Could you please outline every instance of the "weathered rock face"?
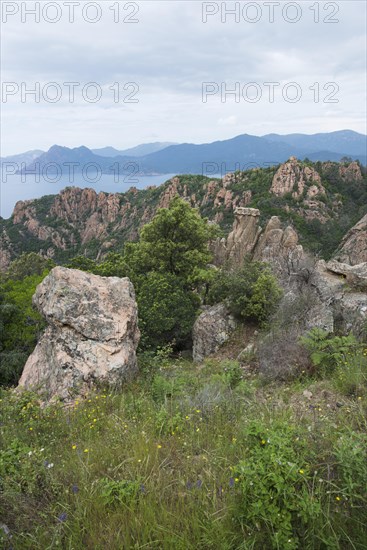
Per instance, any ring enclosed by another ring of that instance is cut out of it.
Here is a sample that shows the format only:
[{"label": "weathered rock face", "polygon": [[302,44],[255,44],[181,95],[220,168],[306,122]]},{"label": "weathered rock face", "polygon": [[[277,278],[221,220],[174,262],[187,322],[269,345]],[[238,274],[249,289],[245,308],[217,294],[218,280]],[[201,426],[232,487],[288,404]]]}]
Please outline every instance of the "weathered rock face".
[{"label": "weathered rock face", "polygon": [[133,286],[128,278],[120,279],[116,277],[106,278],[63,267],[55,267],[38,287],[33,298],[33,303],[44,317],[49,325],[26,364],[19,383],[21,387],[38,389],[45,393],[47,399],[57,396],[65,400],[75,393],[82,393],[96,381],[113,385],[118,385],[129,379],[137,372],[136,351],[140,335],[137,325],[137,308]]},{"label": "weathered rock face", "polygon": [[342,241],[339,250],[334,258],[340,262],[346,263],[351,265],[355,265],[367,262],[367,213],[345,236]]},{"label": "weathered rock face", "polygon": [[335,260],[330,260],[326,265],[327,269],[331,272],[340,275],[344,276],[347,284],[353,289],[363,291],[367,291],[367,262],[351,266],[347,264],[341,263]]},{"label": "weathered rock face", "polygon": [[256,244],[261,231],[260,227],[258,225],[258,219],[260,215],[259,209],[240,207],[235,210],[235,219],[232,232],[229,234],[226,245],[227,255],[228,260],[232,261],[237,264],[241,264],[246,256],[253,253]]},{"label": "weathered rock face", "polygon": [[288,193],[292,193],[292,197],[296,199],[300,197],[306,189],[307,198],[313,198],[320,194],[325,194],[325,190],[321,182],[321,178],[319,174],[314,168],[307,166],[303,166],[295,157],[291,157],[288,161],[280,166],[274,176],[270,192],[281,197]]},{"label": "weathered rock face", "polygon": [[203,361],[205,357],[217,352],[222,345],[229,339],[236,327],[237,323],[224,304],[217,304],[208,308],[199,316],[194,325],[193,330],[193,361],[198,362]]},{"label": "weathered rock face", "polygon": [[295,230],[289,226],[283,229],[281,221],[277,216],[273,216],[269,221],[264,230],[258,225],[260,213],[257,209],[240,207],[235,210],[235,219],[232,231],[226,239],[222,238],[215,241],[211,247],[216,265],[222,265],[228,261],[235,266],[240,266],[246,256],[258,261],[262,261],[270,263],[275,271],[280,274],[285,270],[285,264],[298,262],[305,256],[302,246],[298,244],[298,236]]},{"label": "weathered rock face", "polygon": [[304,254],[303,247],[298,244],[298,236],[295,230],[290,225],[283,229],[280,219],[274,215],[269,221],[264,231],[260,237],[254,251],[253,259],[271,264],[275,272],[281,275],[288,264],[298,263],[303,258]]},{"label": "weathered rock face", "polygon": [[347,166],[341,165],[339,168],[339,173],[341,177],[345,180],[350,181],[354,180],[355,181],[361,181],[364,179],[363,178],[360,166],[355,160],[348,165]]},{"label": "weathered rock face", "polygon": [[[360,290],[363,284],[366,266],[356,266],[358,269],[333,261],[327,263],[322,260],[317,263],[312,285],[319,303],[319,309],[322,313],[322,318],[330,321],[324,326],[320,323],[314,323],[311,314],[307,319],[309,327],[316,326],[320,326],[331,332],[337,330],[345,334],[352,332],[358,337],[362,336],[365,329],[365,324],[367,321],[367,293]],[[353,278],[353,289],[347,279],[351,273],[351,277],[357,277],[357,284]]]}]

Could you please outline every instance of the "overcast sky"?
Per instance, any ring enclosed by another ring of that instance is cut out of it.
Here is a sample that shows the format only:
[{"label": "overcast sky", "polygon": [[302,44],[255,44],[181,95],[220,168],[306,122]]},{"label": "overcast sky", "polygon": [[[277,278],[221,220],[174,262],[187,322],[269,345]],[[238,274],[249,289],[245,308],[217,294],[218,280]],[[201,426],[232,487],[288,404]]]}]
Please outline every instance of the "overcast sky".
[{"label": "overcast sky", "polygon": [[[255,134],[300,132],[311,133],[348,129],[366,133],[366,1],[314,2],[256,2],[229,2],[208,2],[181,0],[130,2],[115,1],[40,2],[40,22],[24,9],[37,9],[36,2],[9,2],[2,0],[1,44],[2,50],[1,157],[37,148],[46,150],[54,144],[76,147],[82,144],[92,148],[110,145],[120,149],[151,141],[165,141],[201,143],[230,138],[243,133]],[[39,97],[21,94],[38,86],[40,91]],[[240,9],[236,16],[225,13],[224,7]],[[226,90],[237,89],[237,95],[225,95]],[[203,82],[205,86],[209,93],[203,102]],[[68,82],[74,83],[74,100]],[[97,94],[103,94],[99,101],[93,102]],[[69,22],[74,9],[74,22]],[[59,101],[51,102],[61,94]]]}]

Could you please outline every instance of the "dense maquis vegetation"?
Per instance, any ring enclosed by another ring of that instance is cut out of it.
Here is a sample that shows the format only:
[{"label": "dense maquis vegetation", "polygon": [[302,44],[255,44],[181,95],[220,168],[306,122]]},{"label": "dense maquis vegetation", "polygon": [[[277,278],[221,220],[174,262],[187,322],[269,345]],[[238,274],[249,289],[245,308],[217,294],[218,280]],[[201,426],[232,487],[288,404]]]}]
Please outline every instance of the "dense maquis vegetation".
[{"label": "dense maquis vegetation", "polygon": [[[153,350],[166,345],[172,345],[175,350],[187,349],[190,345],[192,328],[201,304],[209,295],[219,301],[226,298],[223,293],[227,288],[229,302],[235,314],[259,322],[265,322],[280,295],[274,276],[260,264],[254,264],[237,279],[225,271],[216,273],[209,265],[212,256],[207,244],[218,232],[218,228],[204,219],[186,202],[178,198],[172,201],[169,208],[159,210],[153,221],[145,226],[141,232],[139,242],[127,243],[122,254],[109,253],[100,263],[83,256],[78,256],[69,262],[68,267],[80,269],[103,276],[129,277],[134,284],[139,310],[139,324],[141,332],[140,350]],[[36,287],[47,274],[54,264],[49,260],[45,260],[33,253],[23,255],[11,264],[0,285],[1,296],[0,321],[4,326],[0,340],[2,366],[0,370],[0,383],[16,384],[26,359],[34,347],[43,324],[41,317],[32,307],[31,299]],[[219,286],[224,285],[221,296],[217,295]],[[234,292],[242,294],[235,299]]]},{"label": "dense maquis vegetation", "polygon": [[[121,253],[111,252],[100,261],[79,255],[67,265],[105,276],[129,276],[135,285],[142,336],[139,354],[140,377],[117,393],[101,386],[67,406],[56,402],[44,408],[36,394],[25,392],[17,394],[4,386],[16,384],[25,360],[35,344],[44,322],[31,306],[31,298],[38,283],[45,277],[54,264],[32,253],[20,257],[2,277],[0,288],[0,330],[1,361],[0,416],[0,545],[18,550],[125,548],[226,550],[281,549],[317,550],[350,548],[363,550],[367,536],[366,508],[367,502],[367,344],[350,336],[339,336],[312,330],[298,345],[304,361],[286,382],[270,381],[273,377],[243,370],[236,358],[243,347],[241,327],[220,355],[198,366],[182,358],[179,352],[189,347],[191,330],[201,304],[225,300],[234,314],[259,329],[274,321],[274,312],[281,295],[276,279],[264,264],[246,261],[242,268],[217,270],[209,266],[211,258],[207,243],[218,231],[184,201],[177,198],[142,230],[138,242],[126,244]],[[274,359],[273,371],[279,367]]]},{"label": "dense maquis vegetation", "polygon": [[[226,184],[226,191],[233,193],[233,199],[242,198],[244,193],[251,191],[251,198],[248,206],[260,209],[262,226],[272,215],[277,215],[286,223],[293,225],[298,231],[302,244],[308,249],[327,259],[335,250],[344,234],[367,212],[367,179],[366,168],[360,164],[362,179],[354,177],[341,177],[340,167],[348,168],[350,160],[343,163],[329,162],[311,162],[306,160],[298,162],[301,167],[308,166],[317,170],[327,194],[318,199],[324,202],[327,221],[317,218],[305,220],[305,214],[312,208],[304,202],[304,195],[296,200],[289,194],[280,198],[268,192],[278,167],[272,167],[236,172],[232,182]],[[21,223],[14,224],[12,218],[5,220],[0,219],[0,236],[5,231],[12,244],[11,251],[13,257],[23,252],[37,252],[41,249],[46,250],[50,248],[54,250],[56,263],[66,264],[74,256],[81,254],[95,260],[100,253],[103,239],[93,238],[87,242],[82,241],[80,228],[92,212],[86,212],[76,222],[68,223],[65,219],[50,213],[55,196],[49,195],[33,201],[35,217],[41,226],[60,231],[66,247],[55,247],[51,235],[45,240],[40,240],[24,228]],[[113,223],[109,224],[105,240],[114,242],[114,252],[121,252],[124,242],[136,239],[143,220],[149,213],[154,212],[171,183],[171,179],[159,187],[136,191],[132,189],[124,193],[118,194],[120,207],[130,207],[123,220],[121,216]],[[222,230],[225,234],[231,229],[234,217],[233,208],[228,208],[223,200],[215,201],[215,195],[205,198],[210,179],[202,175],[179,175],[178,194],[191,200],[193,205],[198,207],[200,214],[212,220],[217,219]]]},{"label": "dense maquis vegetation", "polygon": [[38,337],[44,326],[44,321],[37,311],[32,308],[32,297],[38,285],[48,273],[54,264],[50,260],[45,260],[35,253],[21,255],[19,259],[13,262],[7,272],[1,276],[0,283],[0,384],[16,385],[26,360],[35,347]]}]

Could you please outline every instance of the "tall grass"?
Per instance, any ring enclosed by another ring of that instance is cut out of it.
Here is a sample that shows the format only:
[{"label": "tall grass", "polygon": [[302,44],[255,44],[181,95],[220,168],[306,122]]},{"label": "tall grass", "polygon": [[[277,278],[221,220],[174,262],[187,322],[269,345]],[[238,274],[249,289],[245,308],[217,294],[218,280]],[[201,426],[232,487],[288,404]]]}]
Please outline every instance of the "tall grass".
[{"label": "tall grass", "polygon": [[238,365],[211,361],[200,369],[185,361],[161,361],[164,366],[118,393],[99,390],[67,407],[57,404],[42,408],[34,394],[2,391],[0,406],[1,423],[0,478],[0,541],[4,548],[42,550],[57,548],[70,549],[178,549],[182,550],[295,548],[306,549],[366,549],[367,461],[366,398],[347,398],[336,393],[331,383],[323,381],[312,384],[312,398],[302,395],[311,382],[262,386],[256,378],[243,381],[238,375]]}]

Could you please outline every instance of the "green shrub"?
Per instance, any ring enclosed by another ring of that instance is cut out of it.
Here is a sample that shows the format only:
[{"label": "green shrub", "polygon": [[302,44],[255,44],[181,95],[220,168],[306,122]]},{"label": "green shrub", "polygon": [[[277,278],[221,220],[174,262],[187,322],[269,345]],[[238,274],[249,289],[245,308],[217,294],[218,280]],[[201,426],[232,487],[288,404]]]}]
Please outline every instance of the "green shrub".
[{"label": "green shrub", "polygon": [[223,368],[224,372],[222,376],[223,378],[230,388],[235,388],[241,381],[243,377],[243,372],[238,361],[232,361],[228,360],[223,363]]},{"label": "green shrub", "polygon": [[366,507],[367,503],[367,433],[358,433],[351,430],[339,438],[335,446],[334,455],[336,463],[338,491],[338,495],[343,501],[348,502],[350,506],[361,507]]},{"label": "green shrub", "polygon": [[139,324],[142,334],[140,345],[141,349],[155,349],[170,343],[174,344],[178,349],[184,348],[190,341],[192,327],[194,323],[200,303],[198,296],[184,287],[180,278],[168,273],[149,272],[137,288],[137,297],[139,317]]},{"label": "green shrub", "polygon": [[359,351],[361,346],[357,341],[355,337],[351,334],[347,336],[336,336],[320,328],[314,328],[305,336],[300,338],[300,342],[306,349],[310,353],[310,357],[319,374],[327,375],[331,373],[338,367],[344,366],[348,364],[347,359],[356,355]]},{"label": "green shrub", "polygon": [[360,345],[359,349],[352,349],[351,352],[345,354],[345,361],[338,365],[335,371],[333,378],[336,388],[345,395],[352,396],[361,396],[367,392],[367,349]]},{"label": "green shrub", "polygon": [[321,502],[317,490],[312,494],[308,485],[311,475],[308,465],[309,460],[307,444],[304,438],[299,437],[299,431],[292,425],[285,422],[274,423],[271,429],[260,421],[252,421],[244,433],[249,448],[244,459],[235,466],[234,471],[240,490],[238,502],[237,516],[249,537],[248,548],[285,548],[296,549],[300,548],[300,538],[305,535],[309,527],[317,522],[322,515]]},{"label": "green shrub", "polygon": [[129,505],[136,499],[140,491],[141,485],[138,481],[124,480],[116,481],[104,478],[99,481],[98,485],[100,497],[104,505],[108,506]]},{"label": "green shrub", "polygon": [[270,316],[275,310],[281,297],[282,293],[276,279],[267,266],[263,263],[246,261],[242,268],[218,271],[211,285],[208,298],[210,303],[217,303],[223,301],[227,301],[232,313],[242,319],[252,321],[264,325]]}]

